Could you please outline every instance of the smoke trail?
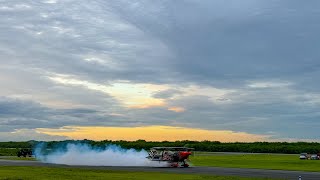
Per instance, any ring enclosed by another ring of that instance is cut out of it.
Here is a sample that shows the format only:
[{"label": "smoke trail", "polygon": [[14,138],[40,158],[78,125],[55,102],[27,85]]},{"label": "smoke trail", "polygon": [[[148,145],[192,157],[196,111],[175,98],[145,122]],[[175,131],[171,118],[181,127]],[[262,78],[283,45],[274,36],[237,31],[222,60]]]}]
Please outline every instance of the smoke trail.
[{"label": "smoke trail", "polygon": [[167,164],[156,162],[152,162],[147,159],[148,153],[144,150],[138,151],[134,149],[124,149],[119,146],[115,145],[109,145],[104,148],[93,148],[86,144],[75,144],[71,143],[66,145],[65,148],[58,148],[50,152],[43,153],[46,149],[45,144],[40,144],[35,148],[34,152],[37,159],[43,162],[56,164],[77,165],[104,166],[155,166],[160,167],[167,166]]}]

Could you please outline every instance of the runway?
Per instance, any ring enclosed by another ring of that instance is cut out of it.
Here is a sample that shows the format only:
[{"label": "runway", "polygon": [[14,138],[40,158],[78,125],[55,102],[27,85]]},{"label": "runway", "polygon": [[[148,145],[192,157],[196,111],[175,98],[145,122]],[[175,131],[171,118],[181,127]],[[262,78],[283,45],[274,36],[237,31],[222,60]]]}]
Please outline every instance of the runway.
[{"label": "runway", "polygon": [[279,178],[293,180],[297,180],[299,176],[302,176],[302,180],[320,180],[320,173],[316,172],[289,171],[279,170],[271,170],[255,169],[233,168],[211,167],[201,167],[179,168],[167,168],[145,167],[122,167],[116,166],[118,167],[104,166],[74,166],[55,164],[50,164],[44,163],[37,161],[30,161],[8,160],[0,159],[0,166],[27,166],[50,167],[83,168],[90,169],[111,170],[132,171],[155,172],[179,173],[184,174],[196,174],[219,175],[233,176],[248,177],[258,177]]}]

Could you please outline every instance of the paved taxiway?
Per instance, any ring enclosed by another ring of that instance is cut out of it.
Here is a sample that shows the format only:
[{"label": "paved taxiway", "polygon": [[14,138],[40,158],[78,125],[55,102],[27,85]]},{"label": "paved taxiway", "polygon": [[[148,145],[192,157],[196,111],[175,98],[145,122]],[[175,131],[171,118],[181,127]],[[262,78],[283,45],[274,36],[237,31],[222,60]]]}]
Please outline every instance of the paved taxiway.
[{"label": "paved taxiway", "polygon": [[56,167],[63,167],[82,168],[91,169],[114,170],[133,171],[156,172],[181,173],[182,174],[198,174],[221,175],[233,176],[250,177],[260,177],[279,178],[283,178],[293,180],[297,180],[300,175],[303,180],[320,180],[320,173],[316,172],[289,171],[279,170],[271,170],[255,169],[233,168],[209,167],[201,167],[179,168],[167,168],[145,167],[121,167],[99,166],[71,166],[65,165],[49,164],[36,161],[30,161],[8,160],[0,159],[0,166],[33,166]]}]

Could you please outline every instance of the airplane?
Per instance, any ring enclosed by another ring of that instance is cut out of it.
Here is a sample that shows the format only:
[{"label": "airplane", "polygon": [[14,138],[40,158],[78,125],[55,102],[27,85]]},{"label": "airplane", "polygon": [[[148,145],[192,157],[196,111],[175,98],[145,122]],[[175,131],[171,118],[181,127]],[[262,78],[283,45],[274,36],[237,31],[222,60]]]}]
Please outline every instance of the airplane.
[{"label": "airplane", "polygon": [[166,162],[172,167],[179,167],[177,166],[181,165],[181,167],[190,167],[188,166],[190,165],[185,162],[187,161],[189,156],[193,153],[190,151],[194,149],[195,148],[177,147],[152,147],[149,152],[149,156],[145,158],[147,158],[152,161]]}]

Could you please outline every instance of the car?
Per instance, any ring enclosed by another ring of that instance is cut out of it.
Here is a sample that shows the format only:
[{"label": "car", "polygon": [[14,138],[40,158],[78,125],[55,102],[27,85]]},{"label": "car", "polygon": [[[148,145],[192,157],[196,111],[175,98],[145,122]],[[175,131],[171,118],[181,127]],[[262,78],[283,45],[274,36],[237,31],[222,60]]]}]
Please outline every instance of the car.
[{"label": "car", "polygon": [[299,159],[304,160],[308,159],[308,154],[306,153],[301,153],[299,157]]},{"label": "car", "polygon": [[312,154],[314,155],[311,155],[310,159],[313,160],[319,160],[319,156],[316,154]]}]

